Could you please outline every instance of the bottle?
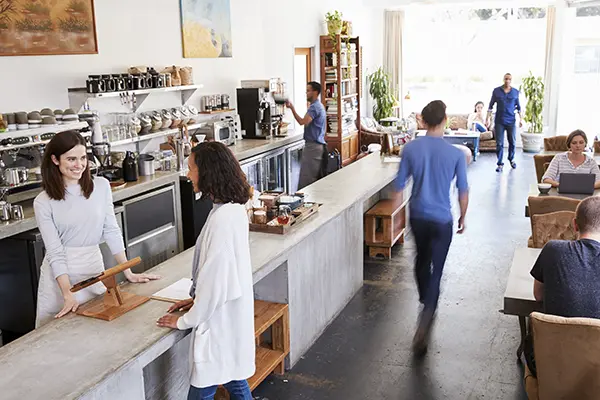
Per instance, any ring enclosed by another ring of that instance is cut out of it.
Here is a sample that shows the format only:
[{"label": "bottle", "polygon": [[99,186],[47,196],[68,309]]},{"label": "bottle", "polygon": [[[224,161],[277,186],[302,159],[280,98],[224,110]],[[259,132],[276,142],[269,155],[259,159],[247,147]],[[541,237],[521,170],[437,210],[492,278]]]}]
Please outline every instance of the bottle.
[{"label": "bottle", "polygon": [[127,151],[125,157],[123,161],[123,178],[125,182],[134,182],[138,180],[138,175],[137,164],[133,152]]}]

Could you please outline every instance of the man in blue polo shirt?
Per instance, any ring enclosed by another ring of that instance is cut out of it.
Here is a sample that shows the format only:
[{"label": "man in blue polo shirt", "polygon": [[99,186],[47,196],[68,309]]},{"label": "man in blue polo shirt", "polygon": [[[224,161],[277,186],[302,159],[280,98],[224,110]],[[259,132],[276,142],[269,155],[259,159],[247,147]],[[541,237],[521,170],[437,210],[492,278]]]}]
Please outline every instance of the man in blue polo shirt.
[{"label": "man in blue polo shirt", "polygon": [[416,355],[423,355],[427,350],[429,335],[437,307],[443,270],[453,234],[453,218],[451,210],[450,190],[452,181],[456,179],[460,209],[460,216],[458,222],[458,233],[462,234],[465,228],[465,217],[468,205],[468,185],[466,171],[466,160],[462,151],[444,140],[444,128],[447,120],[445,103],[438,100],[428,104],[422,111],[422,117],[427,127],[427,134],[408,143],[403,149],[401,162],[395,184],[400,202],[409,178],[412,178],[412,191],[409,204],[410,223],[417,248],[415,267],[420,303],[424,305],[412,345]]},{"label": "man in blue polo shirt", "polygon": [[308,82],[306,91],[307,99],[310,105],[305,116],[301,117],[296,111],[292,103],[288,101],[286,105],[292,112],[297,122],[304,127],[304,133],[305,147],[302,154],[300,173],[298,188],[300,189],[313,183],[319,179],[322,175],[324,164],[327,154],[327,148],[325,140],[326,124],[326,112],[323,105],[319,99],[322,89],[320,84],[316,82]]},{"label": "man in blue polo shirt", "polygon": [[503,160],[504,150],[504,143],[505,133],[508,135],[509,149],[508,159],[513,169],[517,166],[514,161],[516,137],[516,122],[515,111],[519,112],[519,123],[522,127],[521,108],[519,98],[519,91],[511,86],[512,78],[512,74],[508,73],[504,75],[504,85],[496,88],[493,91],[488,110],[487,121],[487,125],[489,126],[494,105],[496,103],[495,129],[497,161],[497,167],[496,172],[502,172],[504,164]]}]

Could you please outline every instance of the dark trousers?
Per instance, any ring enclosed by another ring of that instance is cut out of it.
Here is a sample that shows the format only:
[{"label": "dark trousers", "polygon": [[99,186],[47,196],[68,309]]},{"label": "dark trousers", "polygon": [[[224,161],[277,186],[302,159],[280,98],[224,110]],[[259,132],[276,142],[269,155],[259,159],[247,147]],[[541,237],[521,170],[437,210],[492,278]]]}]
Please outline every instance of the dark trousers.
[{"label": "dark trousers", "polygon": [[503,159],[504,155],[504,143],[505,133],[506,133],[509,145],[508,159],[511,163],[514,159],[515,154],[516,134],[516,126],[514,122],[511,124],[503,124],[502,122],[496,121],[495,124],[496,148],[496,152],[498,160],[497,163],[498,166],[504,165]]},{"label": "dark trousers", "polygon": [[441,223],[415,218],[411,218],[410,221],[417,248],[417,256],[415,266],[415,271],[419,294],[420,301],[424,306],[424,313],[433,316],[437,307],[440,291],[440,285],[444,266],[452,239],[453,233],[453,222]]}]

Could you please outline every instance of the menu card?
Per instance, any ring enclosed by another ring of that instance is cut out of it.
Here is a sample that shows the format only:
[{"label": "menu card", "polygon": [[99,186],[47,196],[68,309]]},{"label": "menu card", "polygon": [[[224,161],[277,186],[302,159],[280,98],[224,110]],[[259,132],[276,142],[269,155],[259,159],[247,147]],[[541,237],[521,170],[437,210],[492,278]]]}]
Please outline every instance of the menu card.
[{"label": "menu card", "polygon": [[183,278],[178,281],[163,289],[155,293],[150,297],[153,299],[176,303],[176,302],[190,298],[189,292],[192,285],[192,280],[188,278]]}]

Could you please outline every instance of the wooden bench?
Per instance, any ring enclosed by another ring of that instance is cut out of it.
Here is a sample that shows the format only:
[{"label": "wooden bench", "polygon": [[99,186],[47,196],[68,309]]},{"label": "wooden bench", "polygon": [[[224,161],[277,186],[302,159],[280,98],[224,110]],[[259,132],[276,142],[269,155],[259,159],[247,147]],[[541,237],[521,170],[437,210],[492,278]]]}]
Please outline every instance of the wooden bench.
[{"label": "wooden bench", "polygon": [[[248,381],[251,391],[260,385],[264,379],[272,373],[281,374],[285,373],[285,359],[290,350],[289,313],[288,305],[263,301],[259,300],[255,300],[254,309],[255,332],[256,346],[256,372]],[[229,399],[229,395],[223,387],[219,387],[215,400],[225,400]]]},{"label": "wooden bench", "polygon": [[401,201],[393,199],[381,200],[365,213],[364,234],[366,244],[369,250],[369,257],[373,257],[382,256],[386,258],[391,258],[391,248],[399,241],[403,244],[406,225],[406,207],[408,203],[408,199]]}]

